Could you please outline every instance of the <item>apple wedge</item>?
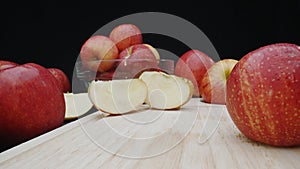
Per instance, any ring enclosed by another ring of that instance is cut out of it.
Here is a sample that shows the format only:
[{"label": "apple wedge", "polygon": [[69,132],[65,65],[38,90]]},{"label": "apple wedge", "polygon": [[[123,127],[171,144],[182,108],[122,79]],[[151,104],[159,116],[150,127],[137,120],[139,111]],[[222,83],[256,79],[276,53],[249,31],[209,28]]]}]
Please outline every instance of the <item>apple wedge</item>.
[{"label": "apple wedge", "polygon": [[88,96],[88,93],[75,93],[77,94],[69,93],[64,93],[65,104],[66,108],[65,116],[65,120],[71,120],[79,117],[83,115],[91,109],[93,105],[90,100]]},{"label": "apple wedge", "polygon": [[150,108],[167,110],[168,109],[177,109],[184,105],[186,103],[191,99],[193,95],[194,89],[193,85],[191,81],[185,78],[179,76],[167,74],[163,72],[153,71],[145,71],[140,75],[139,79],[140,79],[146,83],[148,90],[148,94],[145,103],[149,105],[151,107]]},{"label": "apple wedge", "polygon": [[91,81],[88,90],[89,97],[95,108],[101,111],[111,114],[122,114],[138,110],[142,106],[145,101],[147,94],[147,87],[145,83],[141,80],[136,78],[137,79],[121,79],[106,81]]}]

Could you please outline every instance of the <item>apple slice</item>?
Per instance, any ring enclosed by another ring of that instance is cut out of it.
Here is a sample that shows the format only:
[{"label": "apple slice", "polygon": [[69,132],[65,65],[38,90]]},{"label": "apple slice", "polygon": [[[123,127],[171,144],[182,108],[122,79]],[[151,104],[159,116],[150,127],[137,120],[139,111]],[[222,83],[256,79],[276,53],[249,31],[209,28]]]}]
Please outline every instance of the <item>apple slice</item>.
[{"label": "apple slice", "polygon": [[95,108],[101,111],[111,114],[122,114],[138,110],[142,106],[145,101],[147,94],[147,86],[142,80],[138,79],[116,79],[118,80],[102,81],[91,81],[88,90],[89,97]]},{"label": "apple slice", "polygon": [[75,94],[71,93],[64,93],[64,97],[66,104],[65,120],[69,120],[77,118],[83,115],[91,109],[93,105],[90,100],[88,96],[88,93],[79,93]]},{"label": "apple slice", "polygon": [[153,71],[146,71],[141,74],[139,78],[145,82],[147,86],[148,90],[148,94],[146,99],[145,102],[147,104],[152,108],[157,109],[177,109],[184,105],[186,103],[192,98],[194,90],[193,83],[189,80],[185,78],[174,75],[170,75],[163,72]]}]

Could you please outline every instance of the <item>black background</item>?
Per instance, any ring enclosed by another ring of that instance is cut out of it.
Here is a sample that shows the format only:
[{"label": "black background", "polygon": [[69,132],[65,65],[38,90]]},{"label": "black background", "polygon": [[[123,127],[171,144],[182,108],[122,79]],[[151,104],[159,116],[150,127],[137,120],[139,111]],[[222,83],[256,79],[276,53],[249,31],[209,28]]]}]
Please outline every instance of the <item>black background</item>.
[{"label": "black background", "polygon": [[[171,1],[164,4],[153,1],[140,1],[136,2],[132,1],[109,1],[93,3],[87,1],[73,2],[66,3],[53,1],[44,1],[37,3],[28,3],[27,1],[22,3],[10,1],[7,5],[1,5],[0,14],[1,23],[0,34],[0,59],[14,61],[20,64],[30,62],[34,62],[42,65],[46,67],[56,67],[61,69],[72,79],[73,68],[81,47],[86,40],[101,27],[110,22],[126,15],[141,12],[163,12],[175,15],[189,21],[195,25],[205,33],[215,47],[221,59],[226,58],[232,58],[239,59],[244,55],[250,51],[267,44],[279,42],[285,42],[294,43],[300,45],[300,0],[295,0],[283,1],[279,2],[273,1],[235,1],[231,0],[221,1],[211,1],[197,1],[193,2],[183,1],[176,2]],[[169,50],[174,50],[179,57],[186,49],[174,48],[172,44],[169,40],[158,40],[163,46]]]}]

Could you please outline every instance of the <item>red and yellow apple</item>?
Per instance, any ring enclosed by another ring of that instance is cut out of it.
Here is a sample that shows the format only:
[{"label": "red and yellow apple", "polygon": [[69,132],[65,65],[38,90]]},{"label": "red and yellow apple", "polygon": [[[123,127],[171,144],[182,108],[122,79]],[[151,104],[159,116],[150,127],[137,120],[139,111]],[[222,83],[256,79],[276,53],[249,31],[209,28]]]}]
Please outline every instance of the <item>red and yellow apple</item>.
[{"label": "red and yellow apple", "polygon": [[110,61],[106,61],[106,60],[110,60],[117,59],[119,54],[119,50],[115,44],[109,37],[101,35],[95,35],[91,37],[82,45],[82,47],[80,51],[80,56],[83,67],[84,66],[90,70],[96,72],[104,72],[110,69],[114,66],[115,62]]},{"label": "red and yellow apple", "polygon": [[178,60],[175,66],[175,75],[183,77],[188,79],[191,80],[194,86],[195,90],[193,95],[197,97],[200,97],[202,93],[200,86],[202,79],[204,75],[211,66],[215,63],[212,58],[211,58],[207,55],[201,51],[196,49],[191,49],[183,54]]},{"label": "red and yellow apple", "polygon": [[0,145],[0,149],[3,150],[11,147],[33,138],[44,133],[54,129],[62,125],[64,121],[65,113],[65,105],[64,96],[55,78],[45,67],[32,63],[28,63],[26,64],[20,65],[0,70],[0,111],[0,138],[1,136]]},{"label": "red and yellow apple", "polygon": [[48,68],[48,69],[57,80],[59,84],[61,87],[62,92],[66,93],[71,91],[71,85],[69,80],[66,74],[61,69],[55,68]]},{"label": "red and yellow apple", "polygon": [[148,44],[137,44],[129,47],[120,52],[119,56],[120,60],[120,64],[119,62],[116,68],[115,75],[115,76],[120,77],[132,78],[137,76],[138,73],[139,75],[142,71],[152,69],[159,69],[158,65],[160,56],[159,55],[158,51],[152,46]]},{"label": "red and yellow apple", "polygon": [[119,51],[121,51],[133,45],[143,43],[143,39],[142,34],[139,28],[135,25],[126,23],[127,24],[121,24],[113,28],[109,35],[109,38],[115,42],[117,47]]},{"label": "red and yellow apple", "polygon": [[298,45],[286,43],[276,43],[261,47],[249,53],[242,57],[233,69],[227,81],[226,88],[226,106],[230,116],[237,127],[245,136],[252,140],[274,146],[300,146],[300,57],[300,50]]},{"label": "red and yellow apple", "polygon": [[224,59],[219,61],[212,65],[204,75],[202,80],[200,84],[200,89],[202,92],[202,98],[204,102],[216,104],[225,104],[226,102],[225,98],[226,92],[226,82],[233,68],[236,64],[238,61],[234,59]]}]

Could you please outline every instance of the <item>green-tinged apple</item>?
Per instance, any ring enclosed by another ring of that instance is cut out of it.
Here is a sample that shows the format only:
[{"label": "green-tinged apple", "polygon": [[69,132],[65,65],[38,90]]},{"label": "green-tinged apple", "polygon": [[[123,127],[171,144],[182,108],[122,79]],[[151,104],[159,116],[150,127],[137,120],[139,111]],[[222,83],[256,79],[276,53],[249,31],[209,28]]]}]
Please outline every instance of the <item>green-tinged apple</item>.
[{"label": "green-tinged apple", "polygon": [[300,50],[297,44],[283,43],[277,43],[264,46],[250,52],[241,58],[232,71],[227,81],[226,92],[226,106],[233,121],[239,130],[247,137],[252,140],[269,145],[283,147],[300,145],[300,58]]},{"label": "green-tinged apple", "polygon": [[160,56],[156,49],[152,46],[148,44],[137,44],[129,47],[120,52],[119,57],[121,60],[117,67],[115,72],[116,76],[119,76],[128,78],[132,78],[136,77],[137,74],[139,74],[145,70],[150,69],[159,69],[158,65]]},{"label": "green-tinged apple", "polygon": [[194,89],[193,85],[191,81],[185,78],[174,75],[167,74],[163,72],[157,71],[145,71],[140,75],[139,79],[140,79],[146,83],[148,91],[148,94],[146,98],[145,103],[149,105],[151,107],[149,108],[157,109],[161,109],[165,110],[172,109],[178,109],[188,102],[192,97],[193,95]]},{"label": "green-tinged apple", "polygon": [[236,64],[238,61],[234,59],[224,59],[217,62],[212,66],[208,69],[208,70],[204,75],[202,80],[200,84],[200,89],[202,92],[202,99],[204,102],[216,104],[226,104],[225,96],[226,94],[226,82],[233,68]]},{"label": "green-tinged apple", "polygon": [[119,54],[119,51],[115,44],[109,37],[101,35],[94,35],[89,38],[82,46],[81,50],[80,51],[80,56],[83,66],[84,66],[90,70],[96,72],[104,72],[110,69],[114,66],[115,62],[109,61],[106,60],[110,60],[117,59]]},{"label": "green-tinged apple", "polygon": [[199,50],[195,49],[191,49],[183,54],[178,60],[175,66],[175,70],[174,74],[188,79],[191,80],[194,86],[194,91],[193,96],[200,97],[201,97],[202,92],[200,88],[200,86],[202,79],[204,75],[211,66],[215,63],[212,58],[211,58],[206,54]]},{"label": "green-tinged apple", "polygon": [[147,87],[145,83],[141,80],[136,78],[137,79],[123,79],[104,81],[97,80],[91,81],[88,90],[88,94],[91,101],[95,108],[101,111],[111,114],[122,114],[131,112],[139,110],[143,104],[147,95]]},{"label": "green-tinged apple", "polygon": [[113,28],[109,35],[109,38],[113,40],[116,44],[119,50],[120,51],[121,51],[129,47],[130,46],[143,43],[143,39],[141,31],[137,26],[133,24],[125,23],[126,24],[121,24]]},{"label": "green-tinged apple", "polygon": [[44,67],[34,63],[29,63],[21,65],[0,70],[0,115],[0,133],[1,141],[0,139],[1,150],[6,149],[33,138],[58,127],[62,125],[64,121],[65,111],[65,103],[63,94],[54,76]]},{"label": "green-tinged apple", "polygon": [[0,60],[0,70],[8,68],[14,67],[18,65],[20,65],[16,63],[11,61],[5,60]]},{"label": "green-tinged apple", "polygon": [[65,72],[58,68],[48,68],[48,69],[53,75],[57,80],[57,81],[61,87],[62,92],[66,93],[71,91],[71,85],[69,79],[65,73]]}]

